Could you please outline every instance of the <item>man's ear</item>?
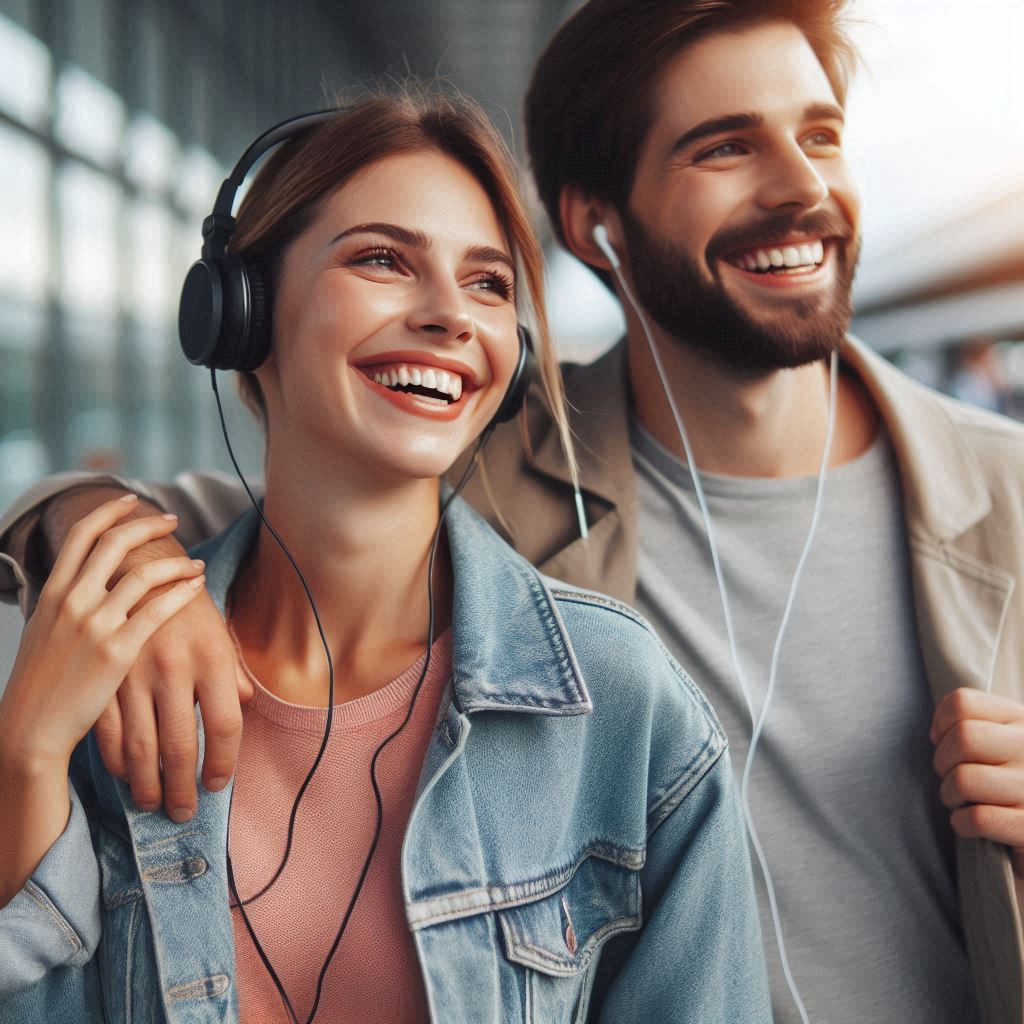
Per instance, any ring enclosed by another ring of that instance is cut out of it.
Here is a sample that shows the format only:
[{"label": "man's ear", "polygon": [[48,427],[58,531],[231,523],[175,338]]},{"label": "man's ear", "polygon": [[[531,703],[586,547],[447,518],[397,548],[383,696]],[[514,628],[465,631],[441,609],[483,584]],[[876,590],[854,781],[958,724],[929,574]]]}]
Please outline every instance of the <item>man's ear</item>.
[{"label": "man's ear", "polygon": [[594,229],[602,223],[605,227],[609,242],[622,259],[623,254],[620,240],[622,236],[621,221],[617,211],[607,203],[585,193],[577,186],[567,185],[562,189],[559,206],[561,224],[567,247],[572,253],[588,265],[607,272],[611,272],[611,264],[594,239]]}]

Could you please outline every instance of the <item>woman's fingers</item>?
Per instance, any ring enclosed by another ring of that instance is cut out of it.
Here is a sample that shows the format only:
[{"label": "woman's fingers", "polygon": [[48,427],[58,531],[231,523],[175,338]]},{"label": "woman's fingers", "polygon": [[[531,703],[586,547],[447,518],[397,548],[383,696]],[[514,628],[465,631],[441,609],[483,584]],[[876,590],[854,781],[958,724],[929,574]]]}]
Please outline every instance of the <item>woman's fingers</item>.
[{"label": "woman's fingers", "polygon": [[129,494],[99,506],[84,517],[70,529],[63,545],[54,563],[47,585],[44,589],[61,597],[79,575],[86,559],[101,536],[133,511],[139,501],[136,495]]},{"label": "woman's fingers", "polygon": [[106,597],[108,583],[124,560],[132,551],[173,532],[177,524],[177,518],[170,515],[144,517],[111,527],[101,535],[83,564],[80,573],[68,591],[68,596],[78,596],[84,605],[97,604]]},{"label": "woman's fingers", "polygon": [[166,584],[197,577],[201,574],[205,566],[203,561],[182,557],[162,558],[147,562],[133,568],[116,584],[103,604],[102,613],[109,618],[113,626],[119,626],[134,608],[155,589]]}]

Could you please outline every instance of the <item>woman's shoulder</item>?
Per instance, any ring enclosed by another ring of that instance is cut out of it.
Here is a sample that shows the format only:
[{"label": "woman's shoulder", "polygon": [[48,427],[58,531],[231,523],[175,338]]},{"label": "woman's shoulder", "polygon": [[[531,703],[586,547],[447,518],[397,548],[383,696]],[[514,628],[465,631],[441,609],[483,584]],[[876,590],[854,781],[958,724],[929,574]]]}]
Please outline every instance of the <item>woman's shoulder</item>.
[{"label": "woman's shoulder", "polygon": [[631,606],[604,594],[545,577],[544,582],[564,623],[593,699],[626,703],[636,708],[647,708],[662,715],[692,717],[695,726],[704,720],[710,733],[724,744],[725,737],[712,707],[695,682],[667,649],[647,620]]}]

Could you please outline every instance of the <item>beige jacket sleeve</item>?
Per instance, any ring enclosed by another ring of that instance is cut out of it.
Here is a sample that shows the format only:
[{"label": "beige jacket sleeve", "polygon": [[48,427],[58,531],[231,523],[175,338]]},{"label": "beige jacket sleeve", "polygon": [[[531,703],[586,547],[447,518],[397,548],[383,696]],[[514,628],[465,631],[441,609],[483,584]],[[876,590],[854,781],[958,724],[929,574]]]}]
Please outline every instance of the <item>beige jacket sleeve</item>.
[{"label": "beige jacket sleeve", "polygon": [[[70,488],[85,485],[107,485],[133,491],[165,510],[176,513],[181,519],[176,535],[184,546],[189,547],[221,531],[249,505],[248,499],[238,480],[222,473],[186,473],[178,476],[170,483],[152,483],[119,476],[76,472],[66,472],[47,477],[28,490],[0,516],[0,601],[19,604],[24,615],[34,606],[46,574],[40,555],[43,549],[40,522],[41,513],[47,501]],[[253,490],[259,498],[263,489],[260,485]]]}]

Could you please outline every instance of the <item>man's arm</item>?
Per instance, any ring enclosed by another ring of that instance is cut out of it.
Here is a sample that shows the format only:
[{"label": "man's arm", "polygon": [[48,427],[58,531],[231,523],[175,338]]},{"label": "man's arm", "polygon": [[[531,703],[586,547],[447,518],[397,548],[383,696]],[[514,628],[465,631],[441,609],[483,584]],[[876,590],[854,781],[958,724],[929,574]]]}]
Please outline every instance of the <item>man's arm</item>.
[{"label": "man's arm", "polygon": [[[247,699],[253,689],[238,667],[234,648],[219,612],[205,592],[154,634],[94,729],[107,769],[130,781],[134,801],[141,807],[156,809],[162,802],[179,821],[191,816],[197,805],[196,774],[198,747],[194,706],[197,699],[203,716],[206,745],[202,777],[207,789],[222,789],[235,768],[241,725],[239,698]],[[132,489],[146,500],[140,501],[138,515],[167,510],[179,516],[176,534],[133,552],[119,569],[118,577],[140,562],[182,554],[185,547],[225,527],[248,503],[241,486],[222,476],[184,475],[170,485],[149,485],[112,477],[66,474],[44,481],[16,503],[0,521],[0,556],[8,563],[7,598],[17,594],[24,611],[29,612],[71,526],[100,504]]]}]

